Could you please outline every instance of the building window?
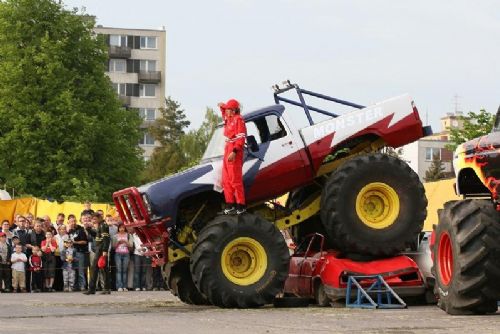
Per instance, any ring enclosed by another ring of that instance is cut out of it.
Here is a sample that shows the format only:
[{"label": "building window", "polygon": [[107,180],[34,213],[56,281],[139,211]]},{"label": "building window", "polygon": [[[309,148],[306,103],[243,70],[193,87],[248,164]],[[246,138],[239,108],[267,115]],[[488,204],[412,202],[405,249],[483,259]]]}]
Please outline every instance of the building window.
[{"label": "building window", "polygon": [[121,96],[125,96],[126,94],[126,84],[124,83],[113,83],[113,87],[116,93]]},{"label": "building window", "polygon": [[109,62],[109,72],[120,72],[125,73],[126,71],[126,60],[124,59],[110,59]]},{"label": "building window", "polygon": [[146,121],[151,121],[155,120],[155,117],[156,109],[152,108],[139,108],[139,113],[141,118]]},{"label": "building window", "polygon": [[432,148],[427,147],[425,150],[425,160],[428,161],[432,161],[434,158],[435,157],[439,160],[441,160],[441,149],[439,148]]},{"label": "building window", "polygon": [[140,71],[143,72],[152,72],[156,71],[156,60],[140,60]]},{"label": "building window", "polygon": [[154,137],[150,134],[146,132],[140,140],[139,143],[141,145],[154,145],[155,139],[154,141]]},{"label": "building window", "polygon": [[110,35],[109,44],[111,46],[126,47],[127,45],[127,36],[121,35]]},{"label": "building window", "polygon": [[156,49],[157,47],[157,37],[151,36],[141,36],[140,39],[140,48],[143,49]]},{"label": "building window", "polygon": [[152,84],[141,84],[139,87],[139,92],[140,97],[155,97],[156,87],[156,85]]}]

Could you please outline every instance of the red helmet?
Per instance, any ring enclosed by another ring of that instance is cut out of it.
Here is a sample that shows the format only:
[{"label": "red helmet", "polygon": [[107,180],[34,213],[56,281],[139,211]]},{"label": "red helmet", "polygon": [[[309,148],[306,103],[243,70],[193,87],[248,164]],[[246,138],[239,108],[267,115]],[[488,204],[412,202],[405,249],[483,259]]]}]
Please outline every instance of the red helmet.
[{"label": "red helmet", "polygon": [[222,109],[229,109],[233,110],[241,108],[240,107],[240,105],[238,101],[234,99],[231,99],[226,102],[226,103],[222,105]]}]

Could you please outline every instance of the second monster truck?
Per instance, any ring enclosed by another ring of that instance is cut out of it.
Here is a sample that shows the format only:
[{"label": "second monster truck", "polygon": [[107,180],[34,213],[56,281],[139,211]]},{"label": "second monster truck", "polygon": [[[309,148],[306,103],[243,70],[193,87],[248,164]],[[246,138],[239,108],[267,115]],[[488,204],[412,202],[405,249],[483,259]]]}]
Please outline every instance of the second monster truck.
[{"label": "second monster truck", "polygon": [[[386,147],[399,147],[419,139],[425,134],[418,112],[410,97],[405,95],[386,100],[367,107],[302,89],[289,83],[285,88],[276,88],[274,105],[243,114],[248,134],[243,171],[248,213],[238,216],[219,215],[223,204],[220,181],[224,141],[222,125],[216,129],[199,166],[137,188],[128,188],[114,193],[114,201],[125,224],[136,231],[157,265],[163,265],[169,288],[185,302],[196,304],[210,303],[222,307],[254,307],[270,303],[282,289],[288,272],[289,251],[279,230],[295,226],[295,235],[320,230],[327,235],[330,244],[348,256],[361,257],[374,256],[381,257],[394,255],[414,241],[421,230],[426,214],[427,201],[419,178],[406,163],[393,156],[380,153]],[[305,104],[304,94],[354,108],[340,115]],[[328,116],[327,120],[315,124],[310,112],[316,112]],[[309,125],[302,128],[295,127],[294,121],[305,115]],[[289,192],[287,203],[278,204],[274,199]],[[288,99],[282,94],[296,91],[299,101]],[[291,108],[286,110],[282,102],[302,107],[304,112]]]}]

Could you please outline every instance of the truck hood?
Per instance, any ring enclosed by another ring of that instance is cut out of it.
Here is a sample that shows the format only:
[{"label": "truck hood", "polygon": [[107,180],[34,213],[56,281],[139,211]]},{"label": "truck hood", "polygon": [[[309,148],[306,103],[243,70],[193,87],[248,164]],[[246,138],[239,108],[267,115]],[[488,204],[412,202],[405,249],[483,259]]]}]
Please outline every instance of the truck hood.
[{"label": "truck hood", "polygon": [[485,136],[477,138],[468,141],[459,145],[455,151],[455,155],[464,154],[473,154],[481,140]]},{"label": "truck hood", "polygon": [[222,161],[207,162],[186,170],[164,178],[139,187],[138,191],[145,196],[150,207],[151,212],[153,216],[162,217],[170,217],[173,222],[176,222],[177,207],[178,203],[184,198],[200,192],[213,190],[220,191],[220,168],[216,168],[221,165]]}]

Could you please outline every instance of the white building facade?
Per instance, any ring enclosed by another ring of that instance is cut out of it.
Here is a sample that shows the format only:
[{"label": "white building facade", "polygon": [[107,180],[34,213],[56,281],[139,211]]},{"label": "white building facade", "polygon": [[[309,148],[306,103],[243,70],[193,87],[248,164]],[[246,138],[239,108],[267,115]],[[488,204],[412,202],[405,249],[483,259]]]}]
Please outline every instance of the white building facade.
[{"label": "white building facade", "polygon": [[96,33],[104,35],[106,42],[109,46],[109,60],[107,66],[107,74],[112,82],[115,90],[125,107],[137,109],[143,120],[144,135],[138,145],[143,149],[145,161],[150,158],[155,147],[159,145],[147,131],[148,126],[160,115],[159,108],[165,107],[165,81],[166,59],[166,30],[134,29],[113,28],[99,26],[94,29]]}]

